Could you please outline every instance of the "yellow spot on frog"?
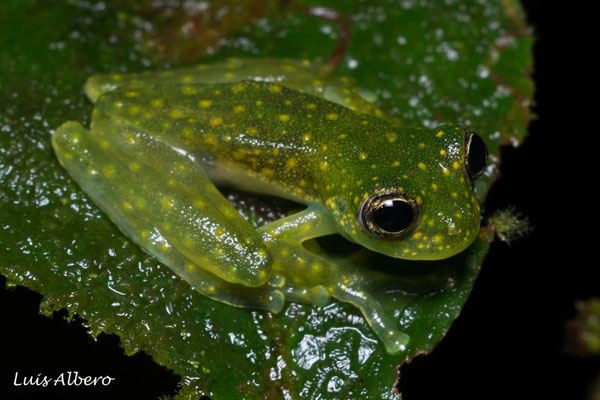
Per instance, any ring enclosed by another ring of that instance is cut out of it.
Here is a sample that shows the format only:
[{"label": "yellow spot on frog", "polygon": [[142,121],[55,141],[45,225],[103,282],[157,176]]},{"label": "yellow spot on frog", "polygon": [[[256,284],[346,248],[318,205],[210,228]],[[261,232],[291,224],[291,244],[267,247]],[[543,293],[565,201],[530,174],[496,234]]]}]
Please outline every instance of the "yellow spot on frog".
[{"label": "yellow spot on frog", "polygon": [[284,122],[288,122],[290,120],[290,116],[287,114],[280,114],[279,117],[278,117],[280,121]]},{"label": "yellow spot on frog", "polygon": [[442,136],[443,136],[444,132],[443,131],[439,131],[438,133],[437,131],[436,137],[438,137],[438,138]]},{"label": "yellow spot on frog", "polygon": [[307,143],[311,138],[311,134],[307,134],[309,133],[305,134],[302,137],[303,142]]},{"label": "yellow spot on frog", "polygon": [[442,156],[446,154],[446,151],[443,149],[440,150],[440,155],[442,155]]},{"label": "yellow spot on frog", "polygon": [[456,162],[453,162],[452,166],[455,170],[459,168],[459,166],[460,166],[458,162],[454,161]]},{"label": "yellow spot on frog", "polygon": [[140,94],[137,92],[131,91],[126,93],[126,97],[133,98],[131,97],[136,97]]},{"label": "yellow spot on frog", "polygon": [[420,169],[424,170],[426,169],[426,165],[424,163],[420,162],[417,164]]},{"label": "yellow spot on frog", "polygon": [[338,118],[338,114],[334,113],[328,113],[326,116],[327,119],[332,120],[337,120]]},{"label": "yellow spot on frog", "polygon": [[286,165],[287,168],[292,168],[296,167],[297,163],[297,160],[295,158],[291,158],[287,160]]},{"label": "yellow spot on frog", "polygon": [[272,85],[269,89],[271,92],[276,93],[280,93],[282,89],[282,87],[278,85]]},{"label": "yellow spot on frog", "polygon": [[359,153],[359,159],[361,160],[365,160],[367,158],[367,154],[363,152]]},{"label": "yellow spot on frog", "polygon": [[164,104],[164,100],[162,99],[153,99],[151,103],[152,106],[158,108],[158,107],[162,107]]},{"label": "yellow spot on frog", "polygon": [[317,105],[313,103],[310,103],[306,105],[306,108],[310,110],[313,110],[317,108]]},{"label": "yellow spot on frog", "polygon": [[210,120],[210,124],[213,126],[217,126],[223,123],[223,119],[219,117],[215,117]]},{"label": "yellow spot on frog", "polygon": [[212,101],[210,100],[203,100],[199,101],[199,106],[202,108],[208,108],[212,105]]},{"label": "yellow spot on frog", "polygon": [[182,118],[184,115],[182,111],[180,110],[173,110],[172,112],[171,110],[170,116],[171,118],[176,119]]},{"label": "yellow spot on frog", "polygon": [[205,139],[205,142],[212,145],[216,145],[217,143],[217,137],[213,134],[207,134],[204,139]]},{"label": "yellow spot on frog", "polygon": [[245,89],[245,85],[242,83],[237,83],[239,84],[235,84],[232,88],[232,92],[235,94],[236,94],[244,90]]},{"label": "yellow spot on frog", "polygon": [[235,114],[236,113],[241,113],[245,111],[245,107],[242,105],[237,105],[239,106],[235,106],[233,110]]},{"label": "yellow spot on frog", "polygon": [[273,176],[274,172],[272,169],[268,168],[264,168],[261,170],[261,174],[264,176],[269,177]]},{"label": "yellow spot on frog", "polygon": [[267,257],[267,252],[263,249],[259,249],[257,252],[258,255],[263,258]]}]

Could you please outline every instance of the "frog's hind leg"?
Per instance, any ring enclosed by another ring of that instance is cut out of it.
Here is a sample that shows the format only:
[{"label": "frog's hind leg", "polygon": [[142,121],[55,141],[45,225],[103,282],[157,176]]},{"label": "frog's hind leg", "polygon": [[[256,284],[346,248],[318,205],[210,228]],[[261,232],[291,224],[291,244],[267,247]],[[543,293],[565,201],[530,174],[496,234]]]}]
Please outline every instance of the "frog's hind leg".
[{"label": "frog's hind leg", "polygon": [[[201,292],[212,298],[236,305],[260,306],[274,311],[281,308],[282,296],[278,289],[256,289],[254,298],[244,286],[261,286],[270,279],[272,262],[266,246],[256,232],[214,187],[197,163],[173,149],[132,129],[96,124],[92,133],[74,121],[62,125],[53,136],[53,145],[59,160],[85,191],[109,216],[121,230],[148,252],[156,257]],[[245,294],[237,297],[236,291]],[[136,144],[136,148],[126,148]]]}]

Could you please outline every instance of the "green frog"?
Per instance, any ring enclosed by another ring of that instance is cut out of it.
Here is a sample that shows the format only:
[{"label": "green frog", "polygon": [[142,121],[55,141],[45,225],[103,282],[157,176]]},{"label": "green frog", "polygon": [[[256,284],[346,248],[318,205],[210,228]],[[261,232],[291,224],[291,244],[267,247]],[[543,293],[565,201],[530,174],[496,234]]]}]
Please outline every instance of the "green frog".
[{"label": "green frog", "polygon": [[[236,60],[169,71],[91,76],[86,85],[87,95],[95,104],[89,130],[77,122],[66,122],[55,131],[52,142],[60,163],[122,232],[202,294],[233,306],[261,308],[277,314],[288,300],[324,306],[333,298],[357,306],[391,355],[403,351],[410,339],[362,283],[360,274],[324,254],[312,251],[302,243],[314,238],[336,234],[367,249],[392,257],[413,260],[435,260],[450,257],[464,250],[474,241],[480,226],[480,208],[473,182],[486,168],[487,152],[482,138],[461,126],[449,124],[432,129],[406,127],[374,106],[370,95],[358,89],[350,78],[336,76],[306,60]],[[244,191],[281,197],[305,205],[305,209],[254,229],[216,188],[220,186],[232,186]]]}]

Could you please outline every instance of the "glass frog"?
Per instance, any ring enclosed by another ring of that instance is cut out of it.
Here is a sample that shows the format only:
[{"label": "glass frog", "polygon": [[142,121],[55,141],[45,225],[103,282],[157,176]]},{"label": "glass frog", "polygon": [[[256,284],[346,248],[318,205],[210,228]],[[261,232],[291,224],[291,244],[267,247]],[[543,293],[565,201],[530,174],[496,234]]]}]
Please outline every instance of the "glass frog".
[{"label": "glass frog", "polygon": [[[434,129],[406,128],[374,107],[350,79],[337,77],[309,63],[289,60],[231,60],[221,63],[169,71],[124,75],[96,75],[85,84],[88,97],[95,103],[90,130],[75,122],[66,122],[53,134],[53,146],[60,162],[84,190],[127,236],[207,297],[239,307],[256,307],[279,313],[285,300],[325,305],[333,298],[357,306],[390,354],[402,352],[409,340],[394,317],[384,310],[364,283],[361,273],[302,244],[309,239],[336,234],[373,251],[392,257],[413,260],[434,260],[449,257],[466,249],[476,237],[480,223],[480,208],[472,182],[485,168],[487,156],[485,145],[477,135],[452,123]],[[306,205],[304,210],[254,229],[214,186],[233,186],[245,191],[282,197]]]}]

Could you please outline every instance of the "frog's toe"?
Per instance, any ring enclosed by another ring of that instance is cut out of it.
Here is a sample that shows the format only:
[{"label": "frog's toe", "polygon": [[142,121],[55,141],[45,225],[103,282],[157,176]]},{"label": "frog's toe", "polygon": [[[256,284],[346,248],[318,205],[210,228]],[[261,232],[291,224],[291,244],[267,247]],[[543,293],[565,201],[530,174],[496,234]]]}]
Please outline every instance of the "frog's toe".
[{"label": "frog's toe", "polygon": [[386,333],[382,335],[380,335],[385,347],[387,352],[392,355],[399,353],[407,349],[406,347],[410,341],[410,337],[408,334],[395,330],[391,330]]},{"label": "frog's toe", "polygon": [[[350,303],[359,308],[369,325],[384,344],[386,351],[390,354],[396,354],[405,350],[410,340],[410,336],[402,332],[397,328],[398,322],[389,312],[384,309],[380,303],[363,288],[356,286],[349,287],[345,283],[331,286],[332,296],[342,301]],[[350,279],[342,279],[341,282],[350,282]]]},{"label": "frog's toe", "polygon": [[321,285],[320,285],[311,289],[312,295],[312,303],[320,307],[322,307],[328,304],[330,297],[329,293],[325,287]]},{"label": "frog's toe", "polygon": [[279,290],[274,290],[270,292],[268,297],[268,301],[266,305],[267,310],[273,313],[279,313],[283,309],[285,302],[285,297],[283,293]]}]

